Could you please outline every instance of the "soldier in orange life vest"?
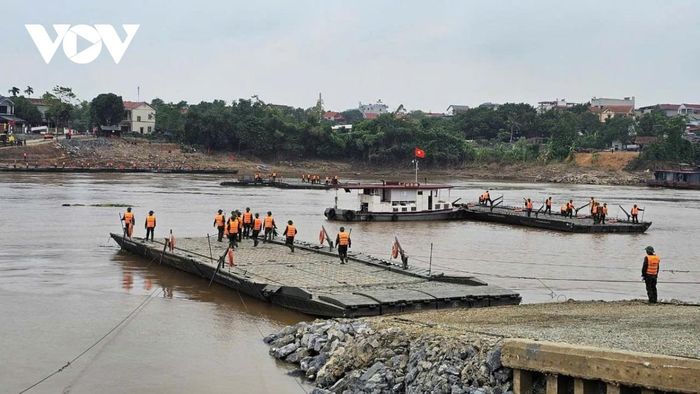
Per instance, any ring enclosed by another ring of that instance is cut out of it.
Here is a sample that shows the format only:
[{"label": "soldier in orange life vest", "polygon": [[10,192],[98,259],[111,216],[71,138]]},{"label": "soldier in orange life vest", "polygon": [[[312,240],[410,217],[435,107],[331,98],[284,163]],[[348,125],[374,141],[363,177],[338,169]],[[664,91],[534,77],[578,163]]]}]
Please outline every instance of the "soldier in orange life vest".
[{"label": "soldier in orange life vest", "polygon": [[338,247],[338,251],[341,262],[341,264],[345,264],[348,258],[347,256],[348,248],[351,247],[351,243],[350,234],[346,232],[344,227],[340,227],[340,231],[336,238],[336,244]]},{"label": "soldier in orange life vest", "polygon": [[647,254],[644,259],[642,270],[642,277],[645,282],[648,298],[650,304],[657,303],[657,290],[656,286],[659,269],[660,259],[657,255],[654,254],[654,248],[651,246],[647,246],[645,250]]},{"label": "soldier in orange life vest", "polygon": [[251,210],[248,206],[243,214],[243,234],[242,234],[245,238],[249,238],[253,222],[253,214],[249,211]]},{"label": "soldier in orange life vest", "polygon": [[530,217],[532,212],[533,206],[532,201],[528,198],[525,203],[526,211],[527,212],[527,216]]},{"label": "soldier in orange life vest", "polygon": [[605,224],[605,220],[608,212],[607,203],[604,203],[602,207],[601,206],[599,214],[600,222],[603,224]]},{"label": "soldier in orange life vest", "polygon": [[643,211],[643,209],[639,208],[638,208],[637,204],[634,204],[633,208],[631,210],[632,223],[639,223],[638,217],[639,211]]},{"label": "soldier in orange life vest", "polygon": [[545,209],[544,213],[549,213],[547,214],[551,215],[552,201],[552,197],[550,196],[549,198],[545,200]]},{"label": "soldier in orange life vest", "polygon": [[239,230],[239,221],[235,211],[232,211],[226,226],[229,242],[230,247],[234,249],[237,247],[238,234]]},{"label": "soldier in orange life vest", "polygon": [[294,252],[294,238],[297,233],[297,231],[294,225],[292,220],[289,220],[287,225],[283,233],[283,234],[286,238],[286,242],[285,243],[290,249],[293,254]]},{"label": "soldier in orange life vest", "polygon": [[575,207],[574,208],[573,200],[569,200],[569,201],[567,204],[567,214],[569,218],[572,218]]},{"label": "soldier in orange life vest", "polygon": [[268,240],[272,241],[275,235],[273,230],[277,227],[270,211],[268,211],[266,216],[263,221],[264,229],[264,242],[265,244]]},{"label": "soldier in orange life vest", "polygon": [[150,234],[151,241],[155,240],[154,239],[154,230],[156,226],[156,218],[154,214],[154,211],[150,210],[148,215],[145,221],[146,236],[146,240],[148,240]]},{"label": "soldier in orange life vest", "polygon": [[252,236],[255,248],[258,244],[258,240],[259,234],[263,226],[263,221],[259,218],[259,214],[255,213],[253,221],[252,230]]},{"label": "soldier in orange life vest", "polygon": [[128,207],[126,211],[123,215],[124,225],[124,234],[130,238],[131,238],[133,227],[135,221],[135,217],[133,213],[132,212],[132,208]]},{"label": "soldier in orange life vest", "polygon": [[214,219],[213,225],[217,228],[218,232],[218,239],[217,237],[218,242],[222,242],[223,234],[224,236],[225,224],[226,220],[222,210],[220,209],[219,209],[217,214]]},{"label": "soldier in orange life vest", "polygon": [[591,205],[591,214],[593,221],[594,225],[598,223],[599,215],[598,208],[598,204],[597,202],[593,202]]},{"label": "soldier in orange life vest", "polygon": [[490,194],[488,190],[486,190],[482,195],[482,196],[481,200],[484,206],[488,203],[491,205],[493,205],[493,203],[490,197]]}]

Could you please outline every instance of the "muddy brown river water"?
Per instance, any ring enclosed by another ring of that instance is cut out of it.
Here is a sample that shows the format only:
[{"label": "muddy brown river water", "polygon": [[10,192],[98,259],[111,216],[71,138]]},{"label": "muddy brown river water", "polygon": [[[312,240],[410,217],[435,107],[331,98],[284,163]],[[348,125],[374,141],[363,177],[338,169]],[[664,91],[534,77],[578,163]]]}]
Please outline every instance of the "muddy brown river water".
[{"label": "muddy brown river water", "polygon": [[[285,325],[311,318],[260,302],[191,276],[123,253],[107,235],[121,230],[118,215],[124,208],[81,206],[65,207],[61,204],[133,204],[138,224],[143,223],[147,210],[154,209],[158,218],[157,236],[162,237],[172,228],[176,236],[198,236],[213,233],[212,222],[216,210],[251,207],[254,212],[273,211],[277,221],[294,219],[301,240],[316,241],[321,224],[334,234],[339,224],[325,222],[322,209],[333,204],[335,191],[281,190],[219,187],[220,176],[144,175],[1,174],[0,179],[0,381],[0,392],[19,392],[60,367],[98,340],[145,300],[149,300],[142,309],[74,363],[30,391],[39,393],[72,392],[219,392],[302,393],[310,388],[288,374],[288,368],[269,357],[260,337]],[[644,246],[653,245],[662,259],[659,297],[700,303],[699,192],[633,187],[475,182],[459,182],[451,192],[451,199],[471,200],[487,187],[493,196],[504,194],[507,204],[515,205],[525,196],[540,201],[551,194],[557,207],[563,199],[571,198],[580,203],[593,196],[612,205],[611,216],[623,215],[616,204],[629,207],[636,202],[645,208],[644,219],[654,221],[647,234],[568,234],[474,222],[385,223],[352,224],[353,249],[388,258],[395,233],[411,257],[410,264],[428,266],[430,242],[433,246],[433,271],[472,273],[488,282],[519,291],[527,303],[561,301],[569,298],[614,300],[645,297],[644,284],[639,281]],[[340,206],[355,207],[355,196],[339,192]],[[142,236],[143,226],[137,226],[135,235]]]}]

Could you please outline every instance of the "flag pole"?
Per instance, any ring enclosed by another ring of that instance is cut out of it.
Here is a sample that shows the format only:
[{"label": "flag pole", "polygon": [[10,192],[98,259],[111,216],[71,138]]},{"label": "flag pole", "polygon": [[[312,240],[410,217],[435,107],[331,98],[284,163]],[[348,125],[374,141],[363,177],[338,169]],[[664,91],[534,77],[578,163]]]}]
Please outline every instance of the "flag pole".
[{"label": "flag pole", "polygon": [[414,158],[415,166],[415,182],[418,183],[418,158]]}]

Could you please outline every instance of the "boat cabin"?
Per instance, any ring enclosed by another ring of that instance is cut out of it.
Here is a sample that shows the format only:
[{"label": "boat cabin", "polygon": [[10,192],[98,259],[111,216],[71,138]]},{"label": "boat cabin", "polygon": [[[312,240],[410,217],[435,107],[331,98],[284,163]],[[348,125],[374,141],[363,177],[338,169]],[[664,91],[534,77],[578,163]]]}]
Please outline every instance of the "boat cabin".
[{"label": "boat cabin", "polygon": [[654,179],[648,183],[653,186],[661,186],[681,188],[687,188],[700,189],[700,169],[680,169],[678,170],[658,170],[654,171]]},{"label": "boat cabin", "polygon": [[375,213],[403,213],[448,210],[452,208],[449,199],[449,191],[454,186],[442,184],[430,184],[395,182],[385,182],[380,184],[369,184],[347,185],[342,187],[348,192],[352,189],[357,189],[360,205],[360,212]]}]

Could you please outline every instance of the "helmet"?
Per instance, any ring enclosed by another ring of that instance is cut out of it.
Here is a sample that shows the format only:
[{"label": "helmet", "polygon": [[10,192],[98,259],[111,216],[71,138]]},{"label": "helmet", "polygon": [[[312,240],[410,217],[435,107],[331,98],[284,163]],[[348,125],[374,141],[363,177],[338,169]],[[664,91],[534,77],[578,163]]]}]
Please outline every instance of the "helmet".
[{"label": "helmet", "polygon": [[345,230],[345,228],[341,226],[340,229],[341,232],[344,232]]},{"label": "helmet", "polygon": [[647,246],[645,249],[647,253],[654,253],[654,248],[651,246]]}]

